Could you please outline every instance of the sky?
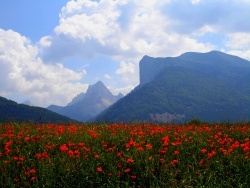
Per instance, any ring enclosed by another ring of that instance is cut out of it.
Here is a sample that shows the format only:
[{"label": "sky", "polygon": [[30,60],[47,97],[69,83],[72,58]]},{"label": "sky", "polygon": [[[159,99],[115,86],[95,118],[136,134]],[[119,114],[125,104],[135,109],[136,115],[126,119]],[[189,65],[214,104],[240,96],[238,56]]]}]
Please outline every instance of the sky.
[{"label": "sky", "polygon": [[0,96],[13,100],[20,103],[27,100],[36,106],[46,107],[52,104],[64,106],[78,94],[87,90],[89,84],[93,84],[100,80],[116,95],[120,92],[126,94],[139,84],[139,62],[144,55],[155,57],[175,57],[187,52],[208,52],[212,50],[216,50],[241,57],[250,61],[250,0],[136,0],[16,0],[0,0]]}]

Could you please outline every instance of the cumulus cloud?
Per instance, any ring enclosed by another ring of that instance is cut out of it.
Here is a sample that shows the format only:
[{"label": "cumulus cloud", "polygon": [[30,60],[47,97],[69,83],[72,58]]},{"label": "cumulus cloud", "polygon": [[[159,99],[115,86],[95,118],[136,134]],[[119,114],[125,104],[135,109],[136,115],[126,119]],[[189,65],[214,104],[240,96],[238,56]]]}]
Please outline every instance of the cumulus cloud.
[{"label": "cumulus cloud", "polygon": [[[137,85],[139,80],[138,77],[138,61],[146,54],[152,56],[176,56],[187,51],[208,51],[213,49],[213,45],[200,43],[187,34],[177,33],[172,31],[173,23],[163,11],[164,8],[169,6],[172,2],[169,0],[156,0],[148,1],[126,0],[118,1],[106,0],[102,0],[98,2],[87,0],[76,0],[74,1],[69,1],[62,9],[60,16],[60,24],[54,30],[53,35],[43,38],[40,43],[43,49],[42,54],[43,59],[47,62],[55,62],[62,61],[66,58],[72,56],[78,56],[84,58],[91,58],[99,54],[107,55],[111,57],[119,63],[120,67],[116,72],[120,79],[128,84]],[[192,3],[198,3],[197,0]]]},{"label": "cumulus cloud", "polygon": [[108,86],[108,88],[111,92],[112,90],[113,95],[118,95],[119,93],[126,94],[130,92],[130,91],[134,89],[134,86],[132,85],[128,85],[124,87],[120,87]]},{"label": "cumulus cloud", "polygon": [[111,79],[112,78],[109,74],[105,74],[104,77],[106,79]]},{"label": "cumulus cloud", "polygon": [[34,101],[35,105],[44,106],[54,103],[55,104],[63,104],[64,100],[68,102],[75,95],[86,89],[86,86],[80,83],[79,80],[84,76],[84,72],[75,72],[66,68],[61,64],[45,64],[38,56],[38,50],[26,37],[22,36],[18,33],[8,29],[7,31],[0,29],[0,63],[1,67],[0,72],[1,75],[0,80],[0,91],[5,91],[0,93],[2,96],[6,96],[17,93],[22,93],[23,97],[26,97]]},{"label": "cumulus cloud", "polygon": [[226,45],[230,50],[228,50],[228,53],[236,55],[250,60],[250,33],[232,33],[227,36]]}]

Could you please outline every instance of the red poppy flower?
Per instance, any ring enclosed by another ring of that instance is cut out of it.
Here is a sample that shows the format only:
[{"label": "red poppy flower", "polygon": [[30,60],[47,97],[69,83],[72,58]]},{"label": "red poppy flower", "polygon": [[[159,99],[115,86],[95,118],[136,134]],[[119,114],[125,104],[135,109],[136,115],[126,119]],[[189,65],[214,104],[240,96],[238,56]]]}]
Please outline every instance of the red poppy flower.
[{"label": "red poppy flower", "polygon": [[179,155],[181,153],[177,150],[175,150],[174,153],[174,155]]},{"label": "red poppy flower", "polygon": [[102,167],[97,167],[97,171],[99,172],[103,172],[103,171]]},{"label": "red poppy flower", "polygon": [[60,151],[64,152],[68,151],[68,146],[67,148],[66,144],[64,144],[60,146]]},{"label": "red poppy flower", "polygon": [[130,170],[132,169],[128,168],[123,171],[126,173],[128,173],[132,171]]},{"label": "red poppy flower", "polygon": [[207,152],[207,150],[203,148],[202,150],[201,148],[201,153],[203,153],[203,154]]},{"label": "red poppy flower", "polygon": [[35,174],[36,173],[36,169],[30,169],[30,171],[28,171],[32,174]]},{"label": "red poppy flower", "polygon": [[153,147],[153,145],[151,144],[146,144],[146,148],[148,149],[152,149]]},{"label": "red poppy flower", "polygon": [[136,179],[138,177],[136,175],[132,175],[131,177],[132,179]]},{"label": "red poppy flower", "polygon": [[133,163],[135,160],[131,158],[128,158],[127,161],[129,163]]}]

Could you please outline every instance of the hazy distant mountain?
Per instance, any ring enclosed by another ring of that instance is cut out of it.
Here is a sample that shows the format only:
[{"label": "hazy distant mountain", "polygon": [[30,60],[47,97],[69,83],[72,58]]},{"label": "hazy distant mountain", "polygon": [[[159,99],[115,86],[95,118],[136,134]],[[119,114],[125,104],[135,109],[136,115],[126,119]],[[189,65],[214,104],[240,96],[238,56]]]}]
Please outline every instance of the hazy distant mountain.
[{"label": "hazy distant mountain", "polygon": [[25,122],[46,123],[66,123],[72,122],[74,121],[69,118],[50,111],[44,108],[37,107],[33,107],[23,104],[19,104],[11,100],[5,99],[7,98],[0,97],[0,122],[6,122],[10,121]]},{"label": "hazy distant mountain", "polygon": [[90,85],[86,93],[82,93],[76,96],[68,105],[64,107],[53,105],[49,106],[48,109],[76,120],[84,122],[91,120],[91,119],[121,98],[124,95],[120,94],[118,96],[114,96],[100,80],[96,84],[92,85]]},{"label": "hazy distant mountain", "polygon": [[173,122],[184,122],[194,118],[198,118],[203,121],[215,122],[228,121],[249,121],[250,117],[250,62],[241,58],[216,51],[206,53],[197,53],[189,52],[178,57],[154,58],[145,55],[140,62],[140,85],[135,88],[132,92],[100,114],[95,121],[125,122],[132,121],[150,121]]},{"label": "hazy distant mountain", "polygon": [[22,104],[30,106],[32,106],[34,105],[30,102],[32,101],[26,100],[25,101],[20,104]]}]

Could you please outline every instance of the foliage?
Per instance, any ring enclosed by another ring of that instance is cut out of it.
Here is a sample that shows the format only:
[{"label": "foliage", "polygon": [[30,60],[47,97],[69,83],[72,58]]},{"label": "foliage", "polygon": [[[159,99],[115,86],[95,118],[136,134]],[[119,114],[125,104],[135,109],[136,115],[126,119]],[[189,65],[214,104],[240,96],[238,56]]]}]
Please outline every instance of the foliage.
[{"label": "foliage", "polygon": [[[228,121],[235,122],[249,119],[250,102],[247,98],[230,86],[210,76],[205,76],[201,73],[182,67],[169,67],[161,73],[151,82],[139,87],[98,116],[96,121],[119,122],[127,122],[132,120],[147,121],[151,121],[150,117],[150,113],[165,113],[186,115],[182,122],[191,120],[193,118],[197,118],[203,121],[214,122]],[[177,121],[176,123],[181,123]]]},{"label": "foliage", "polygon": [[[135,120],[144,121],[152,121],[150,114],[162,114],[166,113],[174,115],[185,115],[186,118],[182,120],[181,124],[194,118],[197,118],[203,121],[214,122],[228,121],[232,122],[249,121],[250,117],[250,81],[250,62],[241,58],[216,51],[207,53],[197,53],[189,52],[177,57],[155,58],[144,56],[140,62],[140,85],[134,89],[131,93],[126,96],[97,117],[97,121],[116,122],[127,122]],[[171,123],[180,123],[179,121]]]},{"label": "foliage", "polygon": [[30,124],[11,123],[0,125],[0,187],[247,187],[250,183],[250,156],[250,124],[230,124],[212,125],[204,124],[196,125],[192,124],[182,125],[162,125],[141,123],[137,124],[96,124],[76,125],[72,124],[67,126],[58,124]]},{"label": "foliage", "polygon": [[55,113],[43,108],[39,107],[28,106],[23,104],[19,104],[13,101],[0,97],[0,120],[1,122],[16,121],[23,122],[27,122],[46,123],[52,122],[55,123],[67,123],[72,122],[74,121],[66,117]]}]

